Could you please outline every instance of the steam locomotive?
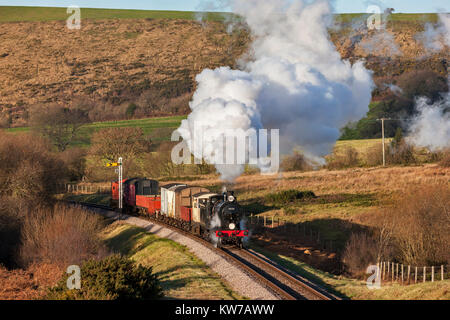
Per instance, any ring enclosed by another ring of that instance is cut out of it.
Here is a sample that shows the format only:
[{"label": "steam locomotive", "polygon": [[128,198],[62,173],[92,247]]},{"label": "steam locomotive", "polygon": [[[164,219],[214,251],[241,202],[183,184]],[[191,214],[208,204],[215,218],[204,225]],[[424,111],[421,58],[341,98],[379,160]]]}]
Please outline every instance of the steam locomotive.
[{"label": "steam locomotive", "polygon": [[[184,230],[204,239],[213,242],[218,246],[227,245],[243,246],[244,241],[249,235],[249,231],[245,227],[245,215],[233,192],[215,193],[205,188],[176,183],[166,185],[159,187],[158,181],[140,178],[122,180],[123,186],[123,205],[125,213],[147,216]],[[111,186],[112,198],[112,206],[117,206],[119,198],[119,182],[112,182]]]}]

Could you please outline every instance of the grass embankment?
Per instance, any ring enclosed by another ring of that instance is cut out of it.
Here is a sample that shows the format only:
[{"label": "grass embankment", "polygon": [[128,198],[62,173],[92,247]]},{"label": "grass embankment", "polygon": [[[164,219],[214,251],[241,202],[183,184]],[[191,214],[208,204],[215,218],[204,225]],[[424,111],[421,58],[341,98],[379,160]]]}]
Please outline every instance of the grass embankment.
[{"label": "grass embankment", "polygon": [[253,246],[254,249],[264,254],[284,267],[295,272],[304,277],[312,281],[340,297],[355,300],[450,300],[450,280],[422,283],[414,285],[404,286],[399,284],[383,283],[380,289],[368,289],[365,281],[351,279],[341,276],[336,276],[313,268],[305,263],[296,260],[292,258],[266,251],[259,247]]},{"label": "grass embankment", "polygon": [[[81,8],[81,18],[84,19],[174,19],[195,20],[197,17],[197,13],[188,11],[170,11],[148,10],[135,10],[113,9],[105,9]],[[31,7],[9,6],[0,6],[0,22],[44,21],[61,20],[66,20],[69,16],[65,7]],[[204,18],[210,21],[223,21],[228,13],[207,13]]]},{"label": "grass embankment", "polygon": [[115,223],[111,225],[103,232],[102,237],[108,246],[113,250],[129,257],[137,262],[146,266],[152,266],[154,271],[158,276],[166,298],[171,299],[208,299],[216,300],[225,299],[241,299],[244,298],[234,293],[222,279],[208,268],[204,263],[197,258],[184,246],[178,244],[172,240],[164,239],[148,233],[143,229],[128,225]]}]

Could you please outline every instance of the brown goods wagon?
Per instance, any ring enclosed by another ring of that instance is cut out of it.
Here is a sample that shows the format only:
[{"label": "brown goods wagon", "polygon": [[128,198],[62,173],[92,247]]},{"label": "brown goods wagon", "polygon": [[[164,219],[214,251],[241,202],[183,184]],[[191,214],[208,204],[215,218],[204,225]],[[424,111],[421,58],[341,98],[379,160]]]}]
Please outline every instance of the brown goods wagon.
[{"label": "brown goods wagon", "polygon": [[193,195],[200,193],[206,192],[210,192],[208,189],[200,187],[194,186],[183,186],[185,187],[180,187],[175,190],[175,217],[179,219],[181,219],[181,207],[191,208],[192,206],[192,199]]}]

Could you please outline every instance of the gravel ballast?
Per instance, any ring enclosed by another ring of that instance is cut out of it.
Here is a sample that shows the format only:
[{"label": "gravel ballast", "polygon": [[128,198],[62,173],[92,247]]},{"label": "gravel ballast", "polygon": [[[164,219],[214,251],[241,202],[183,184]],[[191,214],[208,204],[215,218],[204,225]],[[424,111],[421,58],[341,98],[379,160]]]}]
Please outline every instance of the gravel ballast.
[{"label": "gravel ballast", "polygon": [[[187,247],[191,252],[215,272],[221,276],[231,287],[236,293],[254,300],[276,300],[280,299],[267,288],[256,281],[237,266],[231,263],[209,248],[198,242],[184,235],[172,230],[146,220],[126,215],[121,215],[121,221],[128,224],[143,228],[149,232],[162,238],[167,238]],[[119,214],[115,212],[98,209],[95,211],[108,218],[118,219]]]}]

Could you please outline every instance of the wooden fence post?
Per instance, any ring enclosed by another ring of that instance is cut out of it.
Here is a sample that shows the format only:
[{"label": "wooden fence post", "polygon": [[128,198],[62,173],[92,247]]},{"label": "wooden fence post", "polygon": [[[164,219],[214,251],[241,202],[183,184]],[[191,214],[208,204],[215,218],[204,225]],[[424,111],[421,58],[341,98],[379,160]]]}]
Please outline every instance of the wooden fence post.
[{"label": "wooden fence post", "polygon": [[412,266],[408,265],[407,277],[407,281],[409,285],[410,283],[410,275],[411,267]]},{"label": "wooden fence post", "polygon": [[397,262],[396,267],[396,281],[400,280],[399,279],[399,265]]},{"label": "wooden fence post", "polygon": [[417,283],[418,277],[418,268],[416,265],[415,270],[415,283]]},{"label": "wooden fence post", "polygon": [[394,263],[393,261],[391,266],[392,268],[391,267],[392,270],[392,283],[394,280]]},{"label": "wooden fence post", "polygon": [[402,285],[404,281],[404,267],[402,263],[401,265],[401,281]]},{"label": "wooden fence post", "polygon": [[434,282],[434,266],[430,267],[432,268],[432,275],[431,279],[433,279],[430,281]]},{"label": "wooden fence post", "polygon": [[274,216],[272,216],[271,220],[272,218],[271,224],[272,230],[274,227]]},{"label": "wooden fence post", "polygon": [[426,267],[423,267],[423,281],[425,284],[426,280]]},{"label": "wooden fence post", "polygon": [[386,262],[383,262],[382,264],[383,268],[382,279],[385,280]]},{"label": "wooden fence post", "polygon": [[443,282],[444,278],[444,265],[441,265],[441,279]]},{"label": "wooden fence post", "polygon": [[264,227],[266,227],[267,216],[264,216]]}]

